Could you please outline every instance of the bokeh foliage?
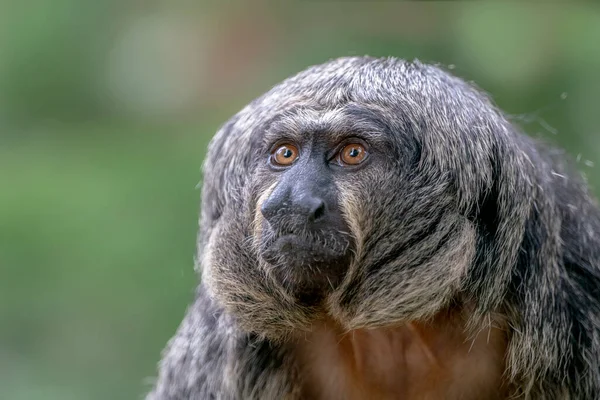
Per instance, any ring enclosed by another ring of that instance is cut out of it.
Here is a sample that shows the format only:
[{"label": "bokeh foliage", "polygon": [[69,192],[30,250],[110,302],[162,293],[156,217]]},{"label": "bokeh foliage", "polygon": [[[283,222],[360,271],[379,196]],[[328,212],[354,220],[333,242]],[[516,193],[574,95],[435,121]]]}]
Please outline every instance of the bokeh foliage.
[{"label": "bokeh foliage", "polygon": [[181,1],[122,1],[40,0],[0,3],[0,327],[0,399],[129,399],[143,397],[162,348],[176,329],[197,281],[192,269],[196,237],[201,163],[209,138],[225,120],[247,102],[287,76],[311,64],[346,55],[394,56],[440,63],[484,89],[528,133],[566,148],[595,189],[600,182],[600,174],[595,166],[600,157],[600,8],[594,5],[476,2],[461,3],[325,2],[292,2],[277,6],[264,2],[213,3]]}]

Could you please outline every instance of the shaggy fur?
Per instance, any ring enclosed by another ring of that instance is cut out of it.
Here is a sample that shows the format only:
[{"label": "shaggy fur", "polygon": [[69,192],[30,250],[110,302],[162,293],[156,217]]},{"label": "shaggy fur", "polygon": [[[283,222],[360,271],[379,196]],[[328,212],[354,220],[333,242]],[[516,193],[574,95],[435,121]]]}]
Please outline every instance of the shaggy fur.
[{"label": "shaggy fur", "polygon": [[[452,303],[468,304],[471,310],[465,329],[470,336],[488,327],[491,321],[503,320],[509,329],[504,372],[513,397],[536,399],[600,399],[600,213],[579,175],[570,168],[560,152],[546,148],[518,132],[484,94],[438,67],[388,58],[351,57],[339,59],[310,68],[281,83],[243,109],[220,129],[210,144],[205,166],[197,269],[202,275],[196,298],[161,360],[159,378],[148,400],[203,399],[300,399],[303,377],[286,343],[299,332],[310,331],[313,323],[326,315],[348,331],[427,320]],[[351,246],[352,258],[344,277],[319,306],[298,302],[291,288],[272,278],[269,265],[259,257],[262,220],[259,208],[277,184],[277,176],[266,168],[270,144],[281,135],[341,135],[355,131],[382,148],[386,160],[337,179],[338,201],[351,232],[332,246]]]}]

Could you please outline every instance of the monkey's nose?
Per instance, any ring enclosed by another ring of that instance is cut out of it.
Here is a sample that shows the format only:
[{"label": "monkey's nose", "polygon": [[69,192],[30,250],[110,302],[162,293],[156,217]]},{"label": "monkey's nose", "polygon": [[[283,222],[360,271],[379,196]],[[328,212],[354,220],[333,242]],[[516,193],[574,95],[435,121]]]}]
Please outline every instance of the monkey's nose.
[{"label": "monkey's nose", "polygon": [[318,221],[325,213],[325,203],[322,199],[315,197],[308,197],[303,199],[298,203],[298,208],[301,214],[305,215],[310,223]]},{"label": "monkey's nose", "polygon": [[277,216],[281,217],[286,214],[291,215],[305,219],[306,223],[315,223],[324,217],[326,212],[326,205],[324,200],[315,196],[305,195],[298,198],[287,198],[284,200],[274,196],[266,200],[261,207],[261,212],[266,219],[270,222]]}]

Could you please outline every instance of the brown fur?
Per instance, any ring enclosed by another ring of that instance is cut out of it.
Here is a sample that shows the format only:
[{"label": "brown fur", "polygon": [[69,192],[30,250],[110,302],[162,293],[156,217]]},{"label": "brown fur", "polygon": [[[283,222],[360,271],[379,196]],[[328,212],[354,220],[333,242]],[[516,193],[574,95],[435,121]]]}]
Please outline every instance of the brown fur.
[{"label": "brown fur", "polygon": [[339,326],[330,321],[318,323],[309,334],[297,340],[294,350],[301,361],[301,369],[305,375],[304,399],[343,400],[378,399],[384,400],[399,399],[413,400],[440,399],[456,400],[497,399],[503,398],[507,392],[503,378],[505,351],[508,343],[507,330],[498,323],[481,332],[474,338],[469,338],[465,335],[464,318],[458,310],[438,314],[432,321],[425,323],[411,323],[396,327],[372,329],[359,329],[344,333]]}]

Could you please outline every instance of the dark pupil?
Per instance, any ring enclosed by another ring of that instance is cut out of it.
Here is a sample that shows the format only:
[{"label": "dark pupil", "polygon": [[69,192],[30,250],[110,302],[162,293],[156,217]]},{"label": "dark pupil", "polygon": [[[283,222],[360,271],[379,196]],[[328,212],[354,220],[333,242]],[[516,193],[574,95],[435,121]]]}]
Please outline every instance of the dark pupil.
[{"label": "dark pupil", "polygon": [[352,148],[349,154],[351,157],[355,157],[358,156],[360,151],[356,148]]},{"label": "dark pupil", "polygon": [[289,158],[290,157],[293,155],[293,152],[288,148],[284,150],[283,155],[285,158]]}]

